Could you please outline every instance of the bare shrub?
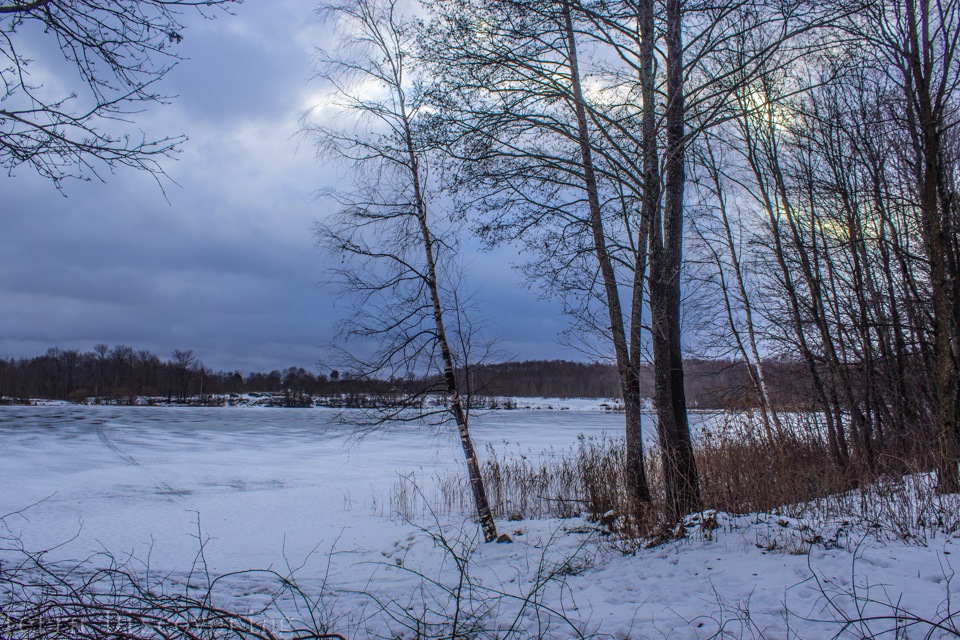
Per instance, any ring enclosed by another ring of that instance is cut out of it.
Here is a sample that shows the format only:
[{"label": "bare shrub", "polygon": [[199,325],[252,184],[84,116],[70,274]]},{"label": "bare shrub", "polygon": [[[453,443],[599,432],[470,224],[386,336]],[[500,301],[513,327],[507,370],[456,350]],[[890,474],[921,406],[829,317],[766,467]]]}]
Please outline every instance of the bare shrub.
[{"label": "bare shrub", "polygon": [[787,607],[788,617],[792,617],[820,626],[825,637],[888,638],[960,638],[960,609],[951,595],[951,586],[956,573],[948,567],[943,568],[943,597],[934,610],[921,613],[904,606],[899,596],[891,596],[886,585],[868,582],[858,575],[857,565],[861,556],[859,545],[853,549],[850,568],[849,586],[842,585],[819,574],[808,557],[808,568],[820,596],[808,610],[802,613]]},{"label": "bare shrub", "polygon": [[[480,543],[477,533],[471,527],[449,528],[442,526],[436,512],[427,507],[425,514],[430,526],[417,526],[420,533],[431,541],[435,550],[444,557],[441,566],[453,569],[445,572],[432,565],[428,572],[405,562],[394,561],[380,564],[384,569],[414,577],[416,585],[402,594],[391,595],[372,590],[361,593],[372,602],[373,613],[367,612],[363,617],[369,628],[361,629],[372,637],[431,639],[459,638],[479,640],[569,638],[594,637],[586,631],[586,623],[567,613],[566,579],[591,568],[592,560],[586,549],[591,539],[588,535],[570,553],[557,553],[557,530],[544,542],[533,576],[512,590],[507,587],[511,582],[495,576],[486,581],[476,574],[475,554]],[[402,478],[407,496],[419,496],[422,505],[428,501],[412,477]]]},{"label": "bare shrub", "polygon": [[703,432],[697,450],[704,504],[715,509],[736,514],[767,511],[788,505],[805,503],[817,498],[843,492],[851,488],[854,479],[833,464],[826,443],[820,438],[815,425],[797,420],[790,430],[772,438],[766,437],[752,414],[727,415],[712,428]]},{"label": "bare shrub", "polygon": [[66,399],[71,402],[77,404],[88,404],[88,399],[91,395],[89,391],[86,389],[81,388],[73,391],[68,394]]},{"label": "bare shrub", "polygon": [[235,578],[269,578],[278,587],[269,604],[258,610],[243,614],[215,603],[215,588],[227,575],[211,580],[208,588],[197,591],[189,584],[174,592],[163,579],[142,576],[110,558],[111,564],[97,569],[94,563],[69,565],[43,563],[40,557],[32,557],[14,566],[4,565],[0,571],[0,636],[6,639],[114,638],[137,639],[206,639],[229,638],[260,640],[323,638],[342,638],[339,634],[325,632],[321,620],[298,620],[290,617],[278,604],[280,598],[294,598],[308,604],[307,610],[317,610],[316,604],[285,577],[270,571],[251,571],[229,576]]},{"label": "bare shrub", "polygon": [[[106,551],[78,561],[53,561],[48,558],[50,551],[36,553],[25,550],[17,537],[0,535],[0,638],[7,640],[50,640],[86,638],[111,638],[129,640],[212,640],[228,638],[240,640],[298,640],[326,638],[344,640],[342,636],[329,630],[334,621],[330,607],[322,600],[327,594],[325,581],[317,594],[309,595],[296,584],[292,569],[286,576],[271,570],[248,570],[214,576],[209,573],[203,554],[203,544],[198,532],[199,552],[188,575],[159,574],[134,558],[119,559]],[[263,597],[260,607],[243,613],[237,610],[232,587],[255,585]]]},{"label": "bare shrub", "polygon": [[626,498],[622,459],[625,454],[623,439],[589,438],[580,435],[576,446],[539,458],[524,456],[518,457],[499,452],[493,447],[488,447],[487,459],[483,469],[493,501],[495,515],[503,518],[572,517],[585,514],[594,521],[625,504]]}]

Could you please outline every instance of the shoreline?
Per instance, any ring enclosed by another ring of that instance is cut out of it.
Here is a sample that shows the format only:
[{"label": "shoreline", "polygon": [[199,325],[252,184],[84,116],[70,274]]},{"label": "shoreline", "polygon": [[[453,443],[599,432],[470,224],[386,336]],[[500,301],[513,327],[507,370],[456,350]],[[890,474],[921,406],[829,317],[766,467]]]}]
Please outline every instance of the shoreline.
[{"label": "shoreline", "polygon": [[[88,398],[83,402],[38,398],[22,399],[0,398],[0,407],[157,407],[180,408],[258,408],[295,409],[375,409],[387,406],[346,397],[335,398],[331,397],[312,398],[308,401],[293,401],[282,393],[249,393],[245,394],[228,394],[221,396],[194,397],[185,402],[179,402],[162,397],[148,396],[136,396],[117,400],[96,402],[95,398]],[[563,398],[496,396],[484,398],[470,408],[477,411],[593,411],[613,413],[623,413],[623,403],[617,398]]]}]

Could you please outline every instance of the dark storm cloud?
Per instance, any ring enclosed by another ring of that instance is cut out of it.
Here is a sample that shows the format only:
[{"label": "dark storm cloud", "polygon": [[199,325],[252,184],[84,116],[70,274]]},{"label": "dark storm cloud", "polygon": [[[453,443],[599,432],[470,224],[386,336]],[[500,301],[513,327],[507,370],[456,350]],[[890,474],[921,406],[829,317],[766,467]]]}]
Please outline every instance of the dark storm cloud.
[{"label": "dark storm cloud", "polygon": [[[0,357],[33,356],[52,346],[89,350],[95,343],[126,344],[167,357],[174,348],[192,349],[211,367],[219,369],[266,370],[294,365],[311,367],[332,335],[335,321],[350,308],[330,290],[316,286],[326,277],[327,258],[316,251],[310,227],[333,206],[310,196],[339,178],[315,159],[312,149],[298,145],[299,119],[320,88],[310,84],[312,48],[327,37],[326,27],[317,25],[309,1],[245,2],[234,16],[189,20],[182,52],[187,59],[171,72],[162,89],[177,98],[173,103],[137,116],[137,125],[151,135],[185,133],[190,137],[176,161],[164,164],[171,180],[161,189],[151,177],[125,170],[106,177],[107,182],[67,182],[64,197],[50,184],[20,169],[13,178],[1,177],[4,191],[0,228]],[[553,341],[563,325],[552,306],[537,302],[535,294],[520,288],[507,263],[516,257],[504,252],[468,257],[472,287],[478,290],[483,314],[493,322],[507,352],[516,357],[549,357],[560,355]]]}]

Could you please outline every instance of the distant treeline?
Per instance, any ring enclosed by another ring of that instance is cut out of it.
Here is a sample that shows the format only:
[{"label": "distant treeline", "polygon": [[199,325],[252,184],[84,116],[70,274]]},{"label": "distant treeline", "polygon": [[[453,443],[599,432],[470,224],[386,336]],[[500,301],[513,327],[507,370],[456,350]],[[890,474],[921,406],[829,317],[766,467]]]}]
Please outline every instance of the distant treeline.
[{"label": "distant treeline", "polygon": [[[113,346],[99,344],[90,352],[51,348],[44,355],[32,358],[0,360],[0,397],[15,401],[33,398],[82,401],[126,402],[138,397],[160,397],[172,402],[184,402],[189,398],[199,398],[246,393],[287,393],[298,399],[355,390],[356,383],[340,379],[339,373],[315,374],[304,369],[292,367],[282,371],[276,370],[266,373],[255,372],[244,376],[240,371],[216,371],[207,368],[192,350],[175,350],[167,360],[148,350],[137,350],[125,345]],[[364,387],[379,388],[385,384],[381,381],[369,381]]]},{"label": "distant treeline", "polygon": [[[152,352],[121,345],[111,347],[101,344],[89,352],[51,348],[43,355],[34,358],[0,359],[0,401],[19,402],[33,398],[59,400],[128,403],[139,397],[153,397],[175,402],[214,400],[231,394],[258,393],[280,394],[293,406],[309,404],[311,399],[350,396],[389,397],[423,387],[422,381],[358,379],[343,371],[313,372],[297,367],[245,375],[238,371],[212,371],[191,350],[175,350],[167,360]],[[471,385],[477,395],[486,396],[619,398],[620,390],[616,368],[610,364],[573,362],[558,359],[479,365],[471,369]],[[716,408],[745,408],[753,404],[749,373],[743,362],[708,360],[688,360],[685,369],[687,397],[691,407]],[[799,363],[771,362],[766,364],[773,394],[780,406],[802,406],[810,396],[810,388]],[[652,371],[644,367],[641,380],[645,398],[652,396]]]}]

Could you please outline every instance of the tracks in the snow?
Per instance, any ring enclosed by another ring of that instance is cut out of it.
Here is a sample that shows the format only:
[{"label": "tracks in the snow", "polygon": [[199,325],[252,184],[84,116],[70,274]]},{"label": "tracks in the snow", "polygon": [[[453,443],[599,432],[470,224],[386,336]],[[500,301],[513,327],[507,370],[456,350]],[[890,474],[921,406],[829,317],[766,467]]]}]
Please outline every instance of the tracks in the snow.
[{"label": "tracks in the snow", "polygon": [[97,435],[101,442],[118,456],[122,460],[127,463],[140,469],[145,473],[151,476],[152,481],[156,485],[158,494],[163,496],[172,502],[176,499],[181,499],[190,492],[176,489],[164,481],[156,477],[134,457],[125,451],[119,446],[111,440],[104,429],[105,421],[96,421],[96,428]]}]

